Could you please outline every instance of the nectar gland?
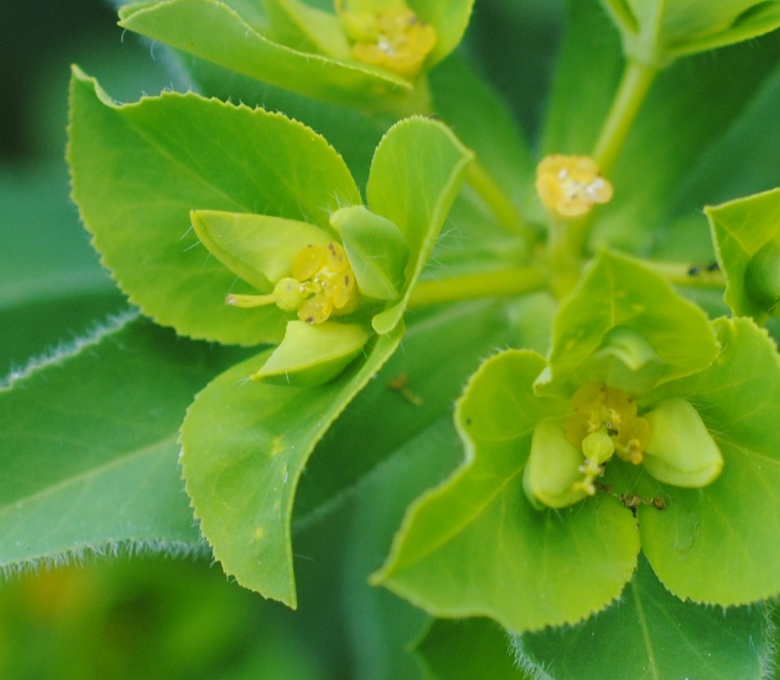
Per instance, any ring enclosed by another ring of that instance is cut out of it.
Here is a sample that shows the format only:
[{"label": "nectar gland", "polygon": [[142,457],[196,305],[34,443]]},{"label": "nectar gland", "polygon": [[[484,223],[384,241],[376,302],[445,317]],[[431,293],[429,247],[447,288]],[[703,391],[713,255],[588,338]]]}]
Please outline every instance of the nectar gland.
[{"label": "nectar gland", "polygon": [[573,487],[592,496],[597,488],[593,481],[604,473],[604,464],[614,456],[636,465],[640,464],[650,437],[650,427],[646,419],[637,416],[637,407],[634,399],[621,390],[609,387],[601,383],[594,382],[583,385],[574,395],[572,401],[574,412],[567,420],[565,426],[566,435],[570,442],[583,453],[585,460],[579,470],[584,476]]},{"label": "nectar gland", "polygon": [[353,41],[352,52],[355,59],[367,64],[384,68],[406,78],[413,79],[421,72],[424,61],[433,49],[437,40],[436,30],[431,26],[420,20],[412,10],[405,6],[390,8],[375,14],[367,12],[351,12],[342,9],[342,0],[335,0],[336,11],[343,21],[347,35]]},{"label": "nectar gland", "polygon": [[346,314],[354,310],[357,304],[357,289],[354,275],[343,248],[339,243],[333,241],[324,246],[309,244],[297,254],[292,263],[291,276],[279,279],[270,295],[248,295],[232,294],[227,296],[226,303],[237,307],[248,308],[274,304],[284,311],[296,311],[299,319],[311,324],[323,323],[333,316]]},{"label": "nectar gland", "polygon": [[601,176],[598,166],[592,158],[585,156],[550,155],[544,158],[537,167],[536,190],[544,206],[554,214],[566,218],[581,216],[587,214],[596,203],[603,204],[609,202],[613,195],[613,188],[610,182]]}]

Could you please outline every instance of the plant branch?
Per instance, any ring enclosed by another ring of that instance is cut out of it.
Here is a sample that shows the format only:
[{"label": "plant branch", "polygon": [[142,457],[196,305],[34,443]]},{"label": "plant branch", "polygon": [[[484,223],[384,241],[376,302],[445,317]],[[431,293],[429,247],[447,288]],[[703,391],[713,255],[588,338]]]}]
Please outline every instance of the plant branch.
[{"label": "plant branch", "polygon": [[655,67],[643,64],[633,59],[629,59],[611,107],[593,151],[592,156],[597,163],[603,175],[608,177],[612,170],[649,89],[658,71]]},{"label": "plant branch", "polygon": [[407,308],[415,308],[430,305],[463,300],[490,297],[513,296],[525,294],[546,288],[548,282],[546,276],[536,267],[527,266],[504,270],[465,275],[448,279],[421,281],[412,289]]}]

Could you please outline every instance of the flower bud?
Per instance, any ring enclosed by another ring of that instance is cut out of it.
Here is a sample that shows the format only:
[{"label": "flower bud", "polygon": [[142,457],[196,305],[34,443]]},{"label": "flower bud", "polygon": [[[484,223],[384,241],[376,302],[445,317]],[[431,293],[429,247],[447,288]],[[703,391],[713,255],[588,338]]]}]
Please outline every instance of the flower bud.
[{"label": "flower bud", "polygon": [[659,402],[655,408],[644,416],[650,427],[650,434],[643,461],[646,470],[659,481],[680,487],[695,488],[706,486],[717,478],[723,468],[723,459],[719,449],[694,407],[684,399],[675,398]]},{"label": "flower bud", "polygon": [[584,462],[583,454],[568,440],[565,429],[565,418],[548,418],[540,421],[535,427],[532,439],[530,455],[524,471],[523,486],[526,495],[533,505],[540,509],[544,507],[562,508],[574,504],[591,494],[577,484],[583,479],[582,467]]}]

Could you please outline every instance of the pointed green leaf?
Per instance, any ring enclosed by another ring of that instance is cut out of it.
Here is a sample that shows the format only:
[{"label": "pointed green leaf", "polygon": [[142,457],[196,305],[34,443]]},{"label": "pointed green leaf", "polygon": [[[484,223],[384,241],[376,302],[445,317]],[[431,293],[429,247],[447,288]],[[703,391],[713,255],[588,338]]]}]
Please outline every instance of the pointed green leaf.
[{"label": "pointed green leaf", "polygon": [[780,358],[774,345],[765,332],[748,319],[720,320],[715,323],[722,349],[715,363],[706,371],[668,386],[659,396],[676,396],[684,398],[694,405],[725,459],[722,472],[713,483],[700,489],[687,489],[657,484],[650,492],[665,499],[665,510],[658,511],[650,505],[638,508],[643,551],[666,588],[681,598],[727,606],[751,603],[780,594],[780,550],[776,539],[780,529],[780,451],[777,445],[777,425],[780,421]]},{"label": "pointed green leaf", "polygon": [[[634,393],[646,392],[654,386],[704,369],[716,358],[718,347],[714,333],[704,312],[695,305],[680,297],[664,279],[648,269],[640,261],[604,250],[598,256],[575,290],[562,304],[556,320],[548,370],[540,381],[546,393],[570,394],[576,386],[591,381],[605,381],[614,387]],[[638,371],[631,370],[632,364],[638,365]]]},{"label": "pointed green leaf", "polygon": [[687,678],[691,680],[760,680],[769,676],[772,663],[773,636],[770,626],[768,605],[723,610],[684,602],[667,592],[644,559],[640,559],[637,572],[620,601],[603,612],[572,628],[548,630],[524,635],[515,641],[534,677],[543,667],[546,677],[558,680],[659,680],[670,678]]},{"label": "pointed green leaf", "polygon": [[306,127],[280,115],[204,99],[193,94],[169,93],[130,105],[114,105],[95,82],[76,70],[71,83],[71,121],[68,153],[73,180],[73,194],[104,263],[134,303],[161,324],[173,326],[181,334],[229,343],[253,344],[281,339],[285,321],[279,317],[265,325],[266,313],[258,309],[239,312],[223,304],[227,292],[251,292],[236,281],[235,274],[208,253],[191,230],[189,212],[196,209],[268,214],[327,226],[329,213],[345,203],[360,204],[360,195],[344,163],[327,142]]},{"label": "pointed green leaf", "polygon": [[[777,273],[780,269],[780,255],[771,253],[769,249],[780,242],[780,188],[770,191],[732,201],[718,206],[704,208],[709,220],[717,250],[719,263],[727,278],[725,301],[736,315],[752,316],[762,322],[769,311],[776,307],[780,296],[780,290],[763,290],[756,278],[761,275],[760,267],[768,275],[775,278],[774,285],[778,286]],[[769,256],[766,262],[760,262],[762,252]],[[777,297],[773,301],[773,292]]]},{"label": "pointed green leaf", "polygon": [[204,345],[176,338],[173,334],[128,314],[72,346],[28,367],[0,389],[0,456],[4,473],[0,479],[0,568],[8,572],[39,563],[59,563],[73,556],[129,551],[200,552],[204,546],[194,525],[177,466],[179,425],[194,393],[225,365],[224,358]]},{"label": "pointed green leaf", "polygon": [[472,161],[473,154],[465,148],[448,128],[439,122],[419,117],[412,117],[398,123],[390,129],[377,148],[372,163],[366,192],[369,210],[388,219],[398,227],[406,240],[410,253],[405,272],[405,289],[401,300],[376,316],[373,321],[374,329],[381,334],[387,332],[397,324],[402,315],[412,288],[428,260],[445,219],[463,181],[468,164]]},{"label": "pointed green leaf", "polygon": [[404,271],[409,257],[409,249],[403,236],[396,225],[385,218],[372,213],[362,206],[350,206],[337,210],[331,217],[331,224],[340,237],[361,293],[366,296],[382,300],[392,300],[397,298],[402,287]]},{"label": "pointed green leaf", "polygon": [[288,322],[284,338],[281,343],[271,354],[260,370],[252,376],[254,379],[273,384],[299,386],[314,386],[325,383],[338,375],[361,353],[371,334],[370,329],[363,325],[329,322],[314,325],[303,321],[295,320]]},{"label": "pointed green leaf", "polygon": [[508,350],[485,362],[470,382],[456,409],[456,425],[465,444],[466,460],[450,478],[418,499],[410,508],[388,558],[374,579],[437,617],[490,616],[510,630],[523,631],[578,621],[601,609],[616,598],[634,570],[639,544],[635,521],[629,512],[610,496],[596,497],[562,510],[535,510],[526,499],[521,482],[534,428],[541,417],[564,414],[567,403],[534,396],[532,385],[545,361],[533,352]]},{"label": "pointed green leaf", "polygon": [[290,534],[291,515],[297,484],[315,445],[346,406],[393,353],[404,333],[400,324],[394,333],[379,337],[366,350],[366,358],[348,369],[333,381],[314,388],[269,385],[247,380],[268,360],[268,351],[235,366],[221,375],[200,392],[187,413],[182,429],[183,452],[181,457],[187,489],[203,532],[226,573],[235,577],[241,585],[295,608],[297,599],[292,567],[293,555]]}]

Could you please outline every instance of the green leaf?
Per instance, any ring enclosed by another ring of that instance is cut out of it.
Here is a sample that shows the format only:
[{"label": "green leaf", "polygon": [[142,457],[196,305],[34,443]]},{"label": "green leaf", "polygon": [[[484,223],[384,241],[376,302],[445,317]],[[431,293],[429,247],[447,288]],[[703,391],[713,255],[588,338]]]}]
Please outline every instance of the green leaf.
[{"label": "green leaf", "polygon": [[[704,208],[709,220],[717,250],[719,263],[727,278],[727,285],[724,299],[735,315],[752,316],[762,322],[777,303],[772,290],[764,291],[757,284],[756,278],[762,273],[754,270],[760,267],[767,275],[776,277],[780,266],[780,258],[768,252],[773,244],[780,242],[780,189],[774,190],[736,200],[717,206]],[[761,262],[761,252],[769,254],[768,262]],[[773,292],[780,298],[780,289]]]},{"label": "green leaf", "polygon": [[227,267],[262,292],[269,292],[278,280],[291,274],[292,262],[302,249],[311,244],[325,247],[332,238],[325,230],[305,222],[265,215],[196,210],[191,212],[192,226],[199,239],[214,256]]},{"label": "green leaf", "polygon": [[727,606],[751,603],[780,594],[780,552],[776,538],[780,529],[780,453],[777,446],[777,424],[780,420],[780,359],[773,341],[749,319],[715,321],[722,352],[707,371],[670,385],[657,396],[682,396],[694,405],[718,446],[724,459],[723,471],[715,482],[700,489],[686,489],[658,484],[648,486],[648,494],[665,499],[665,510],[658,511],[650,505],[638,508],[643,551],[663,584],[678,597],[700,602]]},{"label": "green leaf", "polygon": [[360,354],[371,334],[370,329],[360,324],[349,324],[337,322],[327,322],[314,325],[307,322],[295,320],[288,322],[284,338],[281,343],[271,354],[260,370],[252,376],[256,380],[279,385],[312,386],[324,383],[335,377]]},{"label": "green leaf", "polygon": [[372,109],[387,107],[408,107],[415,94],[409,81],[386,70],[365,65],[355,60],[341,61],[324,55],[301,51],[275,42],[263,33],[264,26],[249,22],[239,13],[226,4],[215,0],[171,0],[166,2],[131,5],[120,10],[120,26],[251,77],[319,99]]},{"label": "green leaf", "polygon": [[423,639],[416,644],[415,651],[423,662],[428,680],[473,680],[478,677],[493,680],[524,680],[529,677],[515,665],[513,655],[507,644],[507,633],[495,623],[485,619],[449,620],[438,620],[433,622]]},{"label": "green leaf", "polygon": [[684,3],[667,3],[662,0],[603,0],[602,4],[610,13],[621,31],[626,54],[646,64],[663,66],[682,56],[721,47],[753,38],[776,29],[780,24],[780,3],[770,0],[702,0]]},{"label": "green leaf", "polygon": [[473,160],[473,154],[465,148],[449,129],[441,123],[421,117],[412,117],[399,122],[390,129],[377,148],[372,163],[366,192],[369,210],[394,222],[405,238],[410,252],[405,271],[405,289],[401,300],[374,317],[373,326],[377,332],[384,333],[395,326],[401,317],[414,284],[427,263],[441,228],[460,188],[468,165]]},{"label": "green leaf", "polygon": [[449,479],[420,497],[410,508],[386,562],[373,579],[437,617],[489,616],[510,630],[523,631],[578,621],[601,609],[616,598],[634,570],[639,544],[634,518],[616,499],[608,496],[589,499],[563,510],[535,510],[526,499],[521,482],[534,428],[541,417],[564,414],[568,404],[533,395],[533,381],[544,366],[544,360],[533,352],[508,350],[485,362],[470,382],[456,409],[456,424],[465,446],[466,460]]},{"label": "green leaf", "polygon": [[638,261],[623,255],[602,251],[580,282],[577,288],[562,304],[555,322],[553,344],[549,359],[549,368],[539,382],[546,393],[571,394],[578,385],[591,381],[605,381],[612,386],[634,393],[649,391],[656,385],[694,373],[707,367],[716,358],[718,347],[714,333],[705,314],[695,305],[679,296],[666,281]]},{"label": "green leaf", "polygon": [[202,344],[190,342],[128,314],[77,343],[29,366],[0,390],[0,455],[4,472],[0,486],[0,567],[8,572],[39,563],[60,563],[69,557],[123,551],[201,552],[204,547],[193,524],[177,466],[179,425],[193,394],[224,366],[225,360]]},{"label": "green leaf", "polygon": [[400,324],[393,333],[379,337],[366,350],[367,358],[349,368],[333,381],[314,388],[269,385],[247,381],[266,363],[269,352],[262,353],[226,371],[199,393],[187,413],[182,429],[182,462],[187,489],[203,532],[226,573],[235,577],[239,584],[293,607],[297,601],[294,579],[290,526],[294,498],[298,482],[313,448],[340,413],[393,353],[404,332]]},{"label": "green leaf", "polygon": [[628,586],[621,600],[605,611],[573,628],[553,629],[524,635],[515,641],[535,676],[543,668],[546,677],[556,680],[644,680],[686,677],[690,680],[759,680],[770,676],[772,644],[768,606],[764,605],[723,610],[684,602],[671,595],[658,580],[645,560],[640,558],[636,576]]},{"label": "green leaf", "polygon": [[68,154],[73,178],[73,193],[87,228],[94,234],[93,243],[122,288],[143,311],[161,324],[173,326],[181,334],[228,343],[253,344],[281,339],[285,319],[275,318],[266,325],[267,313],[258,308],[238,313],[223,303],[227,292],[251,292],[236,281],[235,274],[208,254],[190,228],[190,210],[200,209],[267,214],[327,226],[329,214],[343,202],[360,204],[360,195],[343,161],[327,143],[308,128],[281,115],[204,99],[193,94],[169,93],[130,105],[114,105],[92,79],[75,70],[71,85],[71,122]]}]

